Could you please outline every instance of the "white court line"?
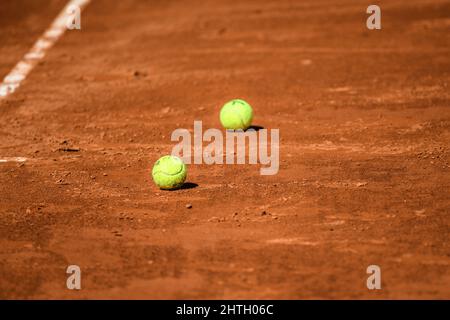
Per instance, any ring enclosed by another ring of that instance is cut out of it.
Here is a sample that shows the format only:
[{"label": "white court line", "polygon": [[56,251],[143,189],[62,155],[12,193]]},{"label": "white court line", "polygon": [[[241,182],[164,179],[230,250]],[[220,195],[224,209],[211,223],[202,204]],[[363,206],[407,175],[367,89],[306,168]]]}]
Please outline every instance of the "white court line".
[{"label": "white court line", "polygon": [[74,7],[79,7],[80,11],[92,0],[70,0],[51,25],[35,43],[28,53],[23,57],[3,80],[3,81],[0,85],[0,99],[5,97],[15,92],[40,60],[44,58],[48,50],[54,45],[67,29],[67,22],[73,19],[73,11],[70,9]]},{"label": "white court line", "polygon": [[27,160],[27,158],[21,157],[7,157],[0,159],[0,163],[17,162],[26,162]]}]

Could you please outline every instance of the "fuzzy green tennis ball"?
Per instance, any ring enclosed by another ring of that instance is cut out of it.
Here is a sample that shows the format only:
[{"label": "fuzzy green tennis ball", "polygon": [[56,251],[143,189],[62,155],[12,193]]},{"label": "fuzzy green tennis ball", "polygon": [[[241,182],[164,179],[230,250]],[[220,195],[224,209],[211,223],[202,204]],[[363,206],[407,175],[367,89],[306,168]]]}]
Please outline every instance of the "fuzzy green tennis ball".
[{"label": "fuzzy green tennis ball", "polygon": [[155,183],[160,189],[164,189],[169,190],[178,188],[182,186],[186,178],[187,174],[187,170],[185,165],[181,159],[175,156],[168,155],[162,157],[156,161],[153,167],[152,172],[152,176]]},{"label": "fuzzy green tennis ball", "polygon": [[226,103],[222,108],[220,112],[220,121],[225,129],[231,129],[235,130],[239,129],[246,130],[251,125],[253,118],[253,110],[251,106],[245,101],[240,99],[235,99]]}]

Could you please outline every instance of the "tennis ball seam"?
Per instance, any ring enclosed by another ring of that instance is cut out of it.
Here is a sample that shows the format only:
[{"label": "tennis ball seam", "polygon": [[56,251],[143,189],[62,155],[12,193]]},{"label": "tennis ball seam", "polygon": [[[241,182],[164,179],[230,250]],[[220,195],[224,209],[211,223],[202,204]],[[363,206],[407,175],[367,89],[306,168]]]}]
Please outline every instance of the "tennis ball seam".
[{"label": "tennis ball seam", "polygon": [[[238,108],[237,111],[238,117],[241,123],[241,125],[244,129],[244,130],[248,128],[248,127],[245,123],[243,117],[245,115],[241,114],[243,113],[243,109],[242,108]],[[238,104],[245,108],[247,104],[244,100],[240,99],[237,99],[233,101],[233,105]],[[252,119],[252,116],[249,122],[251,123]]]},{"label": "tennis ball seam", "polygon": [[181,168],[179,172],[178,170],[178,172],[173,174],[167,173],[163,171],[157,171],[153,172],[154,175],[159,174],[163,174],[167,176],[174,176],[178,175],[183,172],[183,168]]},{"label": "tennis ball seam", "polygon": [[237,118],[239,119],[241,126],[241,127],[245,128],[247,127],[244,122],[243,118],[242,111],[241,109],[237,109],[236,115],[237,113]]},{"label": "tennis ball seam", "polygon": [[241,122],[241,126],[245,129],[247,127],[244,122],[242,113],[242,109],[238,109],[238,113],[240,122]]}]

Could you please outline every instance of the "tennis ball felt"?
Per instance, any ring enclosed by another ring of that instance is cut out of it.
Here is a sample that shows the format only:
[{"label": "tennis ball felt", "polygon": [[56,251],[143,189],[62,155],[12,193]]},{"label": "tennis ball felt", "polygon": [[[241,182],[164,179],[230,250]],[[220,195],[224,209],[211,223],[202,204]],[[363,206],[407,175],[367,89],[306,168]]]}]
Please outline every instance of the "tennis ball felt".
[{"label": "tennis ball felt", "polygon": [[241,129],[246,130],[251,125],[253,118],[253,112],[252,108],[246,101],[239,99],[235,99],[226,103],[222,108],[220,112],[220,121],[225,129],[234,129],[232,130]]},{"label": "tennis ball felt", "polygon": [[169,190],[178,188],[182,186],[186,178],[187,174],[187,170],[185,165],[181,159],[175,156],[168,155],[162,157],[156,161],[153,167],[152,172],[152,176],[155,183],[159,188]]}]

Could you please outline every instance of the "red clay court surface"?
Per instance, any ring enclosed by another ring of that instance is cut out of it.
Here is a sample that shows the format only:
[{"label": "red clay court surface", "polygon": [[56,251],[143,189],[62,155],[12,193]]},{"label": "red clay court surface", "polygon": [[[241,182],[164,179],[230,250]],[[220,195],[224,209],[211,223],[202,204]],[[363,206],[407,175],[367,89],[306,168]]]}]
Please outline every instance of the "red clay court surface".
[{"label": "red clay court surface", "polygon": [[[0,101],[0,157],[26,157],[26,163],[0,162],[0,299],[110,298],[275,299],[319,298],[332,299],[363,298],[373,299],[426,298],[450,299],[450,197],[450,2],[437,0],[381,1],[382,30],[370,31],[366,27],[368,1],[224,1],[189,1],[93,0],[82,14],[82,30],[67,31],[14,94]],[[280,172],[275,176],[260,176],[259,165],[189,165],[188,181],[199,186],[172,192],[159,191],[149,176],[155,159],[172,151],[171,132],[178,128],[192,129],[194,120],[202,120],[205,128],[220,128],[218,113],[223,103],[234,98],[245,98],[255,109],[254,125],[280,130]],[[67,0],[3,0],[0,10],[0,78],[5,76],[37,40],[65,5]],[[82,272],[82,290],[66,289],[67,265],[80,265]],[[368,290],[366,267],[373,264],[381,266],[382,290]],[[79,148],[79,152],[63,152],[63,148]]]}]

